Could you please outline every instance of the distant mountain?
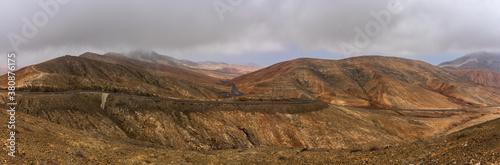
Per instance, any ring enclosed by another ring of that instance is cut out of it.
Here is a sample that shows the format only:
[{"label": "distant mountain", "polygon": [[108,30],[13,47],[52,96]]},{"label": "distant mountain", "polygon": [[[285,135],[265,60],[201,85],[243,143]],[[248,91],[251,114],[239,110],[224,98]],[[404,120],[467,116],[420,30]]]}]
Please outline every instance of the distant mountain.
[{"label": "distant mountain", "polygon": [[258,93],[307,99],[316,98],[326,102],[341,105],[354,106],[408,108],[449,108],[481,106],[500,103],[500,90],[488,88],[472,84],[454,74],[425,62],[400,58],[376,56],[364,56],[338,60],[327,60],[304,58],[282,62],[249,74],[238,77],[232,80],[243,93]]},{"label": "distant mountain", "polygon": [[438,65],[439,67],[443,68],[456,70],[465,69],[481,69],[485,70],[494,71],[500,73],[500,53],[499,53],[477,52],[476,53],[472,53],[448,62],[444,62]]},{"label": "distant mountain", "polygon": [[[169,68],[174,70],[170,71],[173,75],[175,71],[183,76],[168,76],[129,65],[116,63],[112,60],[118,61],[120,58],[108,58],[102,55],[102,59],[95,60],[87,58],[91,56],[99,56],[94,54],[86,53],[82,57],[68,56],[64,56],[47,61],[39,64],[28,66],[17,71],[16,86],[21,90],[49,92],[53,92],[77,90],[90,90],[114,92],[174,98],[193,99],[211,99],[218,98],[221,93],[228,92],[207,83],[211,80],[202,80],[205,78],[212,78],[207,76],[199,75],[183,69]],[[0,77],[0,89],[6,89],[7,79],[5,76]],[[200,80],[199,84],[188,80]],[[141,66],[141,62],[136,65]]]},{"label": "distant mountain", "polygon": [[186,60],[177,59],[169,56],[159,54],[153,51],[149,51],[137,50],[139,51],[134,51],[124,54],[128,57],[158,64],[168,65],[182,68],[187,69],[208,75],[214,77],[224,79],[229,79],[263,68],[255,65],[240,65],[209,61],[197,62]]}]

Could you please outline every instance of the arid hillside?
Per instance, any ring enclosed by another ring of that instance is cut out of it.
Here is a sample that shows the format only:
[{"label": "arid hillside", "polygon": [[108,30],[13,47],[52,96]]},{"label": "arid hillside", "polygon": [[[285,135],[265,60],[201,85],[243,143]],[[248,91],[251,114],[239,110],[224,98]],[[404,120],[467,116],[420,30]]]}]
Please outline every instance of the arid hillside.
[{"label": "arid hillside", "polygon": [[217,78],[224,79],[231,79],[238,76],[249,73],[262,68],[256,65],[242,65],[230,64],[219,62],[207,61],[199,62],[195,62],[187,60],[178,59],[168,56],[159,54],[153,51],[131,51],[125,55],[136,60],[157,64],[164,65],[168,65],[176,67],[190,70],[210,76]]},{"label": "arid hillside", "polygon": [[489,87],[493,87],[500,88],[500,73],[492,71],[483,70],[479,69],[466,69],[462,70],[448,70],[451,72],[459,76],[464,79],[469,81],[473,83]]},{"label": "arid hillside", "polygon": [[476,107],[500,104],[500,90],[496,88],[489,88],[470,83],[454,74],[425,62],[400,58],[376,56],[362,56],[338,60],[326,60],[305,58],[282,62],[255,72],[238,77],[232,80],[244,93],[256,93],[307,99],[318,99],[332,104],[352,106],[407,108],[447,108]]},{"label": "arid hillside", "polygon": [[[117,64],[99,61],[82,57],[64,56],[38,64],[26,67],[16,71],[16,87],[20,90],[36,92],[56,92],[61,91],[84,90],[103,91],[153,96],[177,98],[190,99],[214,99],[218,98],[224,93],[230,92],[228,88],[223,88],[216,86],[214,78],[194,73],[179,68],[167,72],[178,72],[176,76],[169,76],[163,72],[158,73],[148,70],[125,64]],[[4,74],[0,79],[2,89],[6,89],[7,79]],[[192,82],[198,80],[198,82]]]}]

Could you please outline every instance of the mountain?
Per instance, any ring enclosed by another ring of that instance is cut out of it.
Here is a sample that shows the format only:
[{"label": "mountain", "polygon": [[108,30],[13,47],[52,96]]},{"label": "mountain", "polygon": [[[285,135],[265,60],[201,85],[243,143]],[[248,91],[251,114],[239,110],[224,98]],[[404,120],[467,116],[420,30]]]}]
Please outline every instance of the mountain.
[{"label": "mountain", "polygon": [[500,53],[499,53],[477,52],[476,53],[472,53],[456,59],[452,61],[444,62],[438,65],[439,67],[443,68],[456,70],[465,69],[479,69],[493,71],[500,73]]},{"label": "mountain", "polygon": [[372,56],[363,56],[337,60],[327,60],[304,58],[282,62],[246,75],[241,76],[231,80],[243,93],[255,93],[307,99],[318,99],[330,103],[349,106],[384,107],[399,108],[446,108],[469,107],[496,105],[500,104],[500,90],[488,88],[470,83],[454,74],[425,62],[394,57]]},{"label": "mountain", "polygon": [[448,70],[451,72],[459,76],[464,79],[473,83],[489,87],[493,87],[500,88],[500,73],[492,71],[483,70],[479,69],[464,69],[462,70]]},{"label": "mountain", "polygon": [[[84,58],[92,55],[88,54],[82,55],[85,57],[64,56],[57,58],[38,64],[29,66],[16,71],[16,87],[20,90],[51,92],[78,90],[92,90],[124,93],[142,95],[190,99],[211,99],[218,98],[223,93],[229,93],[213,85],[204,83],[195,83],[191,80],[201,80],[205,78],[209,79],[201,82],[210,82],[212,78],[208,76],[198,75],[182,69],[168,68],[169,69],[175,69],[169,72],[172,73],[177,72],[183,76],[166,76],[166,74],[160,74],[136,67],[130,65],[104,62],[104,59],[113,59],[102,57],[101,61]],[[6,89],[7,80],[4,74],[0,79],[1,84],[0,88]],[[167,68],[160,66],[162,70]],[[139,67],[142,63],[137,64]],[[116,58],[112,60],[120,60]]]},{"label": "mountain", "polygon": [[139,51],[134,51],[124,54],[128,57],[157,64],[160,64],[173,66],[191,70],[196,72],[205,74],[214,77],[222,79],[230,79],[241,75],[246,74],[259,69],[262,68],[253,64],[249,65],[244,65],[228,64],[220,62],[207,61],[199,62],[195,62],[187,60],[182,60],[178,59],[168,56],[159,54],[153,51],[149,51],[137,50]]},{"label": "mountain", "polygon": [[1,67],[0,68],[0,75],[6,74],[8,71],[8,70],[7,66],[3,66]]}]

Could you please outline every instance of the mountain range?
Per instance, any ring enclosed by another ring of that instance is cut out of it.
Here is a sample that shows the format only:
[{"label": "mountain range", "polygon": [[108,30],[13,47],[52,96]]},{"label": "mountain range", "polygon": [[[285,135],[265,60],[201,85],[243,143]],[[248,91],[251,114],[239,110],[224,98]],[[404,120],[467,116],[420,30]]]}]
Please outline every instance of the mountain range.
[{"label": "mountain range", "polygon": [[500,53],[480,52],[474,52],[476,53],[471,53],[464,56],[456,59],[452,61],[444,62],[438,65],[439,67],[443,68],[456,70],[465,69],[476,69],[487,70],[496,72],[500,73]]},{"label": "mountain range", "polygon": [[[192,163],[199,164],[240,162],[245,163],[271,162],[275,164],[289,164],[295,161],[308,161],[318,164],[363,164],[367,161],[393,164],[400,158],[406,164],[426,163],[428,159],[438,163],[478,160],[485,162],[495,162],[500,157],[493,155],[499,151],[497,140],[500,111],[500,91],[497,72],[480,68],[454,69],[436,66],[420,61],[394,57],[374,56],[364,56],[335,60],[302,58],[281,62],[265,68],[210,62],[194,62],[161,55],[151,51],[136,51],[128,54],[108,53],[102,55],[88,52],[77,56],[63,56],[16,70],[16,117],[18,145],[19,156],[12,158],[0,155],[0,161],[34,164],[142,164],[170,162],[174,164]],[[4,74],[0,79],[0,114],[8,119],[7,78]],[[6,137],[0,137],[0,141],[7,143]],[[3,127],[2,132],[7,134],[9,130]]]}]

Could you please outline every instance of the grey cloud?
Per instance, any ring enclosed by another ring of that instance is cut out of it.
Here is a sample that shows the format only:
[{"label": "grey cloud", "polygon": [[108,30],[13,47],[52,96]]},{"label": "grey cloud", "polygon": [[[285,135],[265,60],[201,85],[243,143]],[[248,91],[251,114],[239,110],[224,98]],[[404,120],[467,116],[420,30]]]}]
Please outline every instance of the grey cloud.
[{"label": "grey cloud", "polygon": [[[218,1],[229,4],[226,0],[218,0],[162,1],[158,0],[140,1],[125,0],[84,1],[73,0],[61,6],[58,14],[50,19],[45,27],[39,28],[39,33],[26,44],[20,45],[20,52],[34,58],[25,59],[26,63],[34,63],[65,54],[77,54],[89,51],[101,53],[109,51],[121,52],[136,49],[153,49],[164,53],[182,56],[230,54],[236,56],[249,52],[264,52],[283,51],[291,45],[305,50],[327,50],[335,54],[343,54],[339,46],[342,42],[352,44],[356,34],[354,27],[363,28],[369,21],[376,21],[370,13],[386,9],[389,1],[364,1],[297,0],[281,1],[260,0],[244,1],[236,6],[230,6],[234,10],[224,13],[224,21],[220,20],[212,3]],[[500,35],[497,31],[500,27],[499,1],[454,1],[450,0],[436,1],[427,0],[419,1],[397,1],[405,5],[401,13],[391,16],[391,22],[379,35],[370,38],[371,42],[361,53],[380,53],[405,56],[417,56],[421,54],[448,52],[466,53],[484,50],[499,51]],[[26,17],[30,20],[34,13],[42,10],[34,1],[17,1],[11,0],[2,2],[0,13],[0,22],[4,23],[0,31],[3,38],[0,42],[0,51],[6,52],[12,49],[6,35],[10,32],[20,34],[23,23],[20,18]]]}]

